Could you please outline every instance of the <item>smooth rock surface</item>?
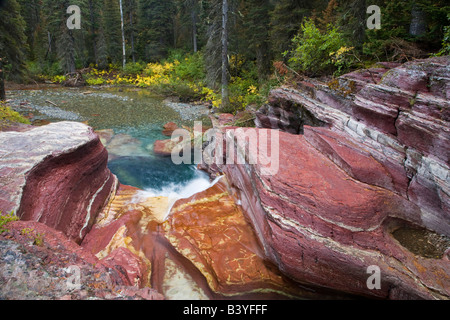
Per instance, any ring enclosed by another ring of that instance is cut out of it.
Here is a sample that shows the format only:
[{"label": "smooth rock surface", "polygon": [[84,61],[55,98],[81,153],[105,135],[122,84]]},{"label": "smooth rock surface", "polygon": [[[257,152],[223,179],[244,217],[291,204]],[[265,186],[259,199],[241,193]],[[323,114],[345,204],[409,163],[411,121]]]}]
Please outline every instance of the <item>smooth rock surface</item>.
[{"label": "smooth rock surface", "polygon": [[[237,191],[237,196],[252,223],[268,257],[286,274],[299,282],[313,284],[350,293],[383,298],[450,298],[450,265],[448,259],[427,259],[413,254],[393,239],[391,232],[400,226],[410,224],[425,227],[423,213],[420,207],[395,192],[357,180],[341,169],[329,156],[341,155],[340,159],[333,159],[348,167],[347,171],[359,178],[383,184],[389,177],[379,163],[361,153],[348,154],[337,148],[326,155],[307,141],[309,128],[305,126],[305,136],[280,133],[280,171],[274,176],[261,175],[262,165],[229,165],[222,167]],[[372,265],[380,266],[382,276],[381,290],[371,290],[366,286],[367,268]],[[314,134],[324,141],[330,138],[315,130]]]},{"label": "smooth rock surface", "polygon": [[[95,225],[82,244],[83,248],[93,254],[104,263],[119,262],[129,277],[138,287],[149,286],[156,289],[170,299],[208,299],[232,297],[263,298],[308,298],[339,297],[334,293],[317,293],[301,288],[281,274],[274,266],[265,259],[257,238],[239,206],[235,204],[235,200],[229,192],[225,178],[206,190],[186,199],[181,199],[173,204],[165,197],[147,198],[143,192],[135,188],[121,185],[114,199],[99,216]],[[119,252],[127,252],[127,256],[119,257]]]},{"label": "smooth rock surface", "polygon": [[117,180],[107,167],[108,155],[99,138],[90,127],[80,123],[72,122],[60,122],[22,132],[0,132],[0,211],[7,213],[12,211],[23,220],[41,222],[52,228],[61,231],[72,240],[80,242],[89,231],[97,215],[101,211],[117,184]]}]

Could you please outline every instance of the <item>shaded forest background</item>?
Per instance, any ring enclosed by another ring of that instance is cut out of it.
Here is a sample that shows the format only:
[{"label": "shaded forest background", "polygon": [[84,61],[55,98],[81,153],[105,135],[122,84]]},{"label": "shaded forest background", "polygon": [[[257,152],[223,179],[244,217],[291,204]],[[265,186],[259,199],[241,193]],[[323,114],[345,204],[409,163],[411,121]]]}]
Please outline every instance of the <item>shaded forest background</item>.
[{"label": "shaded forest background", "polygon": [[[143,72],[148,63],[179,62],[188,61],[184,75],[202,81],[202,86],[218,91],[223,81],[223,33],[224,3],[227,3],[227,28],[226,81],[247,80],[240,90],[253,93],[272,80],[274,73],[293,72],[314,76],[341,73],[357,68],[365,67],[378,61],[405,61],[410,59],[427,57],[431,54],[448,54],[450,39],[450,7],[445,0],[387,1],[383,0],[274,0],[64,0],[6,0],[2,2],[0,25],[0,56],[6,78],[12,81],[35,81],[39,75],[58,76],[88,68],[99,70],[120,70],[126,74]],[[382,14],[380,30],[369,30],[366,25],[368,5],[379,5]],[[66,25],[69,15],[66,11],[71,4],[81,7],[81,30],[69,30]],[[122,55],[124,43],[126,55]]]}]

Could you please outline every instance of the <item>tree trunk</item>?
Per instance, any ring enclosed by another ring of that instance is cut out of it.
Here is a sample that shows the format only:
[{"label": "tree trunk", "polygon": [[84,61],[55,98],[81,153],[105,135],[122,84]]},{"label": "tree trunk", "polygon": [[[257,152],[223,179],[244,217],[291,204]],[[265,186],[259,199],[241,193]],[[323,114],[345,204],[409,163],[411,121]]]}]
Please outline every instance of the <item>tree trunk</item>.
[{"label": "tree trunk", "polygon": [[230,103],[229,99],[228,80],[228,0],[223,0],[222,7],[222,108],[227,109]]},{"label": "tree trunk", "polygon": [[92,47],[94,55],[94,59],[97,66],[99,63],[97,49],[95,29],[95,24],[94,7],[93,0],[89,0],[90,20],[91,24],[90,28],[91,32],[92,43]]},{"label": "tree trunk", "polygon": [[426,15],[424,11],[416,4],[418,3],[413,3],[411,11],[411,20],[410,31],[410,35],[415,36],[420,36],[425,34],[427,26],[426,21]]},{"label": "tree trunk", "polygon": [[194,53],[197,53],[198,51],[197,31],[197,15],[195,7],[192,8],[191,16],[192,24],[193,42],[193,47]]},{"label": "tree trunk", "polygon": [[5,87],[4,78],[3,65],[2,58],[0,58],[0,101],[2,101],[6,100],[6,96]]},{"label": "tree trunk", "polygon": [[45,57],[46,60],[48,56],[51,53],[52,49],[51,50],[52,44],[52,39],[50,31],[48,31],[48,46],[47,51]]},{"label": "tree trunk", "polygon": [[366,37],[366,29],[367,25],[366,23],[367,7],[366,0],[357,0],[355,4],[355,10],[356,24],[354,34],[355,47],[359,50],[362,51],[363,45],[365,41]]},{"label": "tree trunk", "polygon": [[129,5],[130,11],[130,33],[131,47],[132,53],[131,51],[132,59],[133,63],[136,63],[135,46],[134,34],[133,15],[133,4],[131,0]]},{"label": "tree trunk", "polygon": [[123,9],[122,0],[119,0],[120,8],[121,22],[122,40],[123,58],[123,68],[125,68],[126,64],[126,52],[125,37],[124,24],[124,20]]},{"label": "tree trunk", "polygon": [[72,30],[68,30],[68,33],[63,36],[61,47],[58,48],[59,54],[63,59],[66,65],[66,72],[70,74],[74,74],[76,72],[75,51],[75,39]]}]

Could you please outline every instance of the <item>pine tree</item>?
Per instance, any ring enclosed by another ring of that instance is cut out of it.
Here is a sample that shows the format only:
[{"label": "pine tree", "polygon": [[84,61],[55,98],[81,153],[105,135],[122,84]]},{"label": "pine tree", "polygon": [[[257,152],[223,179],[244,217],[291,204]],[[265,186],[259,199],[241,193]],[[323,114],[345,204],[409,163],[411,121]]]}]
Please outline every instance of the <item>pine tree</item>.
[{"label": "pine tree", "polygon": [[138,38],[140,57],[148,61],[157,61],[166,58],[169,48],[173,47],[174,40],[173,27],[173,17],[175,13],[175,6],[173,0],[167,0],[163,1],[157,0],[138,0],[138,27],[139,31]]},{"label": "pine tree", "polygon": [[194,52],[198,52],[200,47],[199,40],[199,17],[201,13],[201,1],[197,0],[175,0],[177,11],[175,17],[175,39],[176,47],[181,48],[185,48],[189,50]]},{"label": "pine tree", "polygon": [[67,27],[67,20],[71,14],[66,13],[70,5],[76,5],[80,7],[81,12],[87,12],[86,0],[44,0],[44,7],[43,12],[45,15],[47,22],[47,28],[49,40],[46,58],[51,60],[55,57],[50,56],[48,53],[52,51],[54,46],[56,49],[56,57],[65,73],[75,73],[76,69],[77,56],[81,60],[82,51],[84,48],[84,43],[81,43],[83,38],[83,33],[87,25],[86,20],[82,18],[82,26],[81,30],[72,30]]},{"label": "pine tree", "polygon": [[18,0],[21,8],[21,14],[26,24],[25,30],[25,34],[27,39],[27,58],[31,60],[36,60],[36,54],[37,50],[36,48],[39,28],[41,20],[41,7],[40,0]]},{"label": "pine tree", "polygon": [[221,78],[222,106],[221,106],[223,110],[227,110],[230,104],[228,82],[228,69],[229,65],[228,60],[228,26],[229,4],[228,0],[222,0],[222,19],[221,42],[221,48],[222,52],[221,57],[221,66],[222,64]]},{"label": "pine tree", "polygon": [[273,51],[279,55],[291,49],[291,39],[298,34],[302,22],[304,18],[310,16],[313,10],[313,8],[322,12],[322,7],[318,1],[304,0],[278,0],[271,14],[271,40]]},{"label": "pine tree", "polygon": [[211,88],[217,88],[217,84],[221,82],[221,53],[222,55],[221,46],[222,8],[221,0],[213,0],[208,3],[207,11],[208,13],[204,20],[207,25],[206,35],[207,41],[205,49],[205,59],[207,78],[207,85]]},{"label": "pine tree", "polygon": [[341,0],[339,7],[341,19],[340,24],[343,30],[348,34],[348,37],[356,48],[361,51],[366,38],[366,32],[367,26],[366,21],[367,4],[366,0]]},{"label": "pine tree", "polygon": [[120,63],[122,56],[122,49],[121,42],[122,44],[121,31],[121,24],[119,2],[118,0],[104,0],[103,2],[102,19],[103,17],[102,33],[103,33],[106,46],[106,50],[108,61],[108,63]]},{"label": "pine tree", "polygon": [[137,5],[136,0],[126,0],[124,4],[125,15],[126,23],[125,27],[125,31],[128,36],[130,48],[131,49],[127,51],[130,53],[131,59],[135,64],[136,60],[136,37],[137,29],[136,31],[137,9]]},{"label": "pine tree", "polygon": [[25,65],[25,55],[27,47],[25,32],[26,24],[20,13],[21,9],[19,3],[15,0],[7,0],[0,9],[0,57],[2,61],[0,68],[10,80],[20,80],[24,77]]},{"label": "pine tree", "polygon": [[243,24],[245,37],[248,44],[246,51],[248,56],[249,54],[252,59],[256,59],[258,71],[258,76],[261,82],[265,79],[270,72],[271,64],[270,36],[269,32],[270,22],[270,13],[273,9],[272,5],[270,0],[250,0],[244,2],[243,11],[245,14]]}]

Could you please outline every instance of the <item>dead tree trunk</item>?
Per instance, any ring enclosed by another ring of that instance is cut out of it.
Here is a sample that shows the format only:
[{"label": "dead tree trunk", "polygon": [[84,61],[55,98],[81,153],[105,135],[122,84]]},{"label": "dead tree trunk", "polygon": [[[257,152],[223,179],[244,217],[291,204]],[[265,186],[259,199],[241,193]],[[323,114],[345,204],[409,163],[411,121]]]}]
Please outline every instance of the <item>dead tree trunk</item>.
[{"label": "dead tree trunk", "polygon": [[230,103],[229,99],[228,78],[228,0],[223,0],[222,7],[222,108],[227,109]]},{"label": "dead tree trunk", "polygon": [[124,18],[123,9],[122,0],[119,0],[120,8],[121,22],[122,40],[123,58],[123,68],[125,68],[126,64],[126,48],[125,39],[124,22]]},{"label": "dead tree trunk", "polygon": [[424,11],[419,6],[417,3],[413,3],[411,11],[411,18],[410,31],[410,35],[415,36],[421,36],[425,34],[426,32],[427,27],[426,20],[426,15]]},{"label": "dead tree trunk", "polygon": [[6,100],[5,82],[4,79],[3,62],[1,57],[0,59],[0,101],[2,101]]}]

